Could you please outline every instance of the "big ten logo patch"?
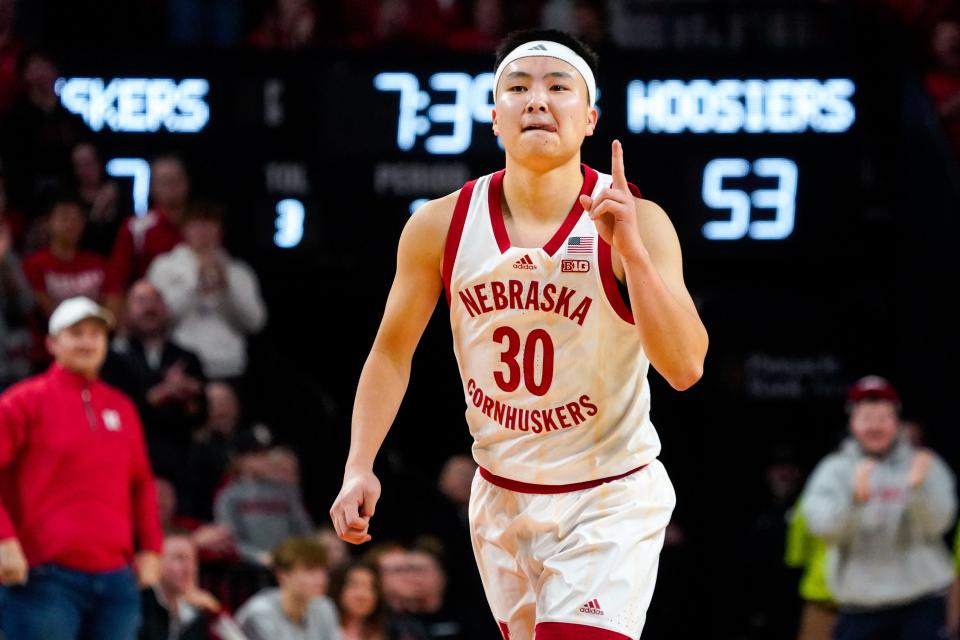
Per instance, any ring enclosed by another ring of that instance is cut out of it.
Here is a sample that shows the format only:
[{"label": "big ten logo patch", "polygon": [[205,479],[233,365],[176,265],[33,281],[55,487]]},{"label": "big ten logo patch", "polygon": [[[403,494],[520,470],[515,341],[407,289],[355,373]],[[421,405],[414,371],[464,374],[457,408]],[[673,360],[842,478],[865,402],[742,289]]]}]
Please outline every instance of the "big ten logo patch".
[{"label": "big ten logo patch", "polygon": [[590,271],[590,261],[588,260],[576,259],[578,260],[562,260],[561,265],[561,272],[585,273]]}]

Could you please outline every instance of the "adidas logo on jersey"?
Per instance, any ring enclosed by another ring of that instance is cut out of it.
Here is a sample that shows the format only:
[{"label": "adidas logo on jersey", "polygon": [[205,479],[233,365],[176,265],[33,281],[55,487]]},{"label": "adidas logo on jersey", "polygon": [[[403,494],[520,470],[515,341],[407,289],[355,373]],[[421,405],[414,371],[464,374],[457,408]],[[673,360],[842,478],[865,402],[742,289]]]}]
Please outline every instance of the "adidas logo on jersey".
[{"label": "adidas logo on jersey", "polygon": [[525,254],[521,259],[516,261],[513,265],[515,269],[532,270],[537,269],[537,266],[533,262],[529,255]]},{"label": "adidas logo on jersey", "polygon": [[604,613],[600,606],[600,604],[596,598],[582,606],[579,610],[581,613],[585,613],[594,615],[598,615],[602,616]]}]

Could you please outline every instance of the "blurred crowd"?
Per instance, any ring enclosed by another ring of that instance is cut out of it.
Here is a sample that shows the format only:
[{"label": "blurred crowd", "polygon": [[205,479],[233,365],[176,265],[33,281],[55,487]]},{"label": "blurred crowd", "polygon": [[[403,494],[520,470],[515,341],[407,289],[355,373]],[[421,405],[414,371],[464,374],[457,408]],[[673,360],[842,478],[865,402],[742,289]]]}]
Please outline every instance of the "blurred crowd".
[{"label": "blurred crowd", "polygon": [[[363,0],[358,2],[187,0],[120,2],[0,2],[0,391],[56,365],[46,343],[52,314],[64,301],[83,296],[104,306],[114,317],[113,333],[99,376],[131,398],[142,423],[163,537],[158,579],[141,592],[141,638],[411,640],[496,637],[470,549],[465,510],[476,465],[465,455],[452,456],[422,499],[420,518],[399,512],[380,514],[385,529],[397,535],[358,555],[312,516],[302,498],[298,455],[267,425],[252,419],[244,404],[252,384],[247,342],[264,329],[269,316],[254,269],[231,253],[223,231],[231,216],[220,203],[195,197],[187,159],[166,153],[151,160],[150,211],[134,216],[130,191],[107,174],[96,137],[56,96],[57,59],[41,42],[78,47],[77,33],[104,46],[212,46],[291,50],[318,47],[364,48],[395,45],[488,53],[509,29],[539,25],[567,30],[597,48],[636,46],[644,31],[614,28],[636,7],[662,11],[656,2],[557,0],[517,3],[494,0]],[[850,398],[850,439],[803,485],[805,468],[789,447],[772,452],[765,479],[769,500],[757,516],[744,550],[746,616],[736,633],[746,639],[800,637],[827,638],[838,623],[844,629],[868,627],[874,614],[890,624],[942,619],[956,635],[960,609],[952,562],[943,541],[956,523],[952,473],[922,442],[922,429],[899,418],[899,399],[884,391]],[[888,0],[869,4],[880,14],[895,17],[915,41],[923,77],[948,139],[960,151],[960,14],[951,2]],[[887,551],[863,548],[858,526],[902,545],[905,513],[912,517],[922,574],[933,581],[907,585],[900,577],[914,568],[871,565]],[[856,431],[865,401],[885,407],[863,432]],[[686,543],[681,523],[668,531],[666,557]],[[869,590],[878,582],[892,582],[906,591],[878,594]],[[838,569],[838,553],[857,566]],[[867,521],[843,520],[853,512]]]},{"label": "blurred crowd", "polygon": [[[91,45],[129,49],[153,49],[164,47],[258,48],[268,50],[299,50],[311,48],[365,48],[382,47],[487,52],[509,31],[533,27],[556,28],[570,32],[595,48],[742,48],[761,44],[779,47],[822,45],[823,27],[816,14],[836,7],[854,10],[859,20],[895,20],[923,40],[937,21],[955,9],[953,0],[812,0],[748,3],[736,0],[531,0],[521,3],[502,0],[166,0],[72,0],[3,0],[0,4],[0,35],[5,28],[31,41],[41,40],[67,48]],[[0,36],[0,52],[16,45]]]},{"label": "blurred crowd", "polygon": [[83,297],[104,306],[114,318],[113,332],[98,377],[131,397],[141,420],[155,488],[158,523],[164,534],[158,582],[143,592],[141,638],[269,638],[420,639],[450,637],[490,637],[478,576],[462,571],[470,562],[465,512],[474,465],[466,456],[452,458],[442,475],[432,504],[442,505],[421,539],[381,545],[356,561],[330,528],[318,527],[302,501],[298,454],[278,441],[269,426],[251,420],[242,402],[250,383],[246,339],[263,329],[268,315],[254,271],[224,247],[224,207],[192,197],[189,168],[175,154],[156,157],[151,164],[150,209],[144,216],[133,216],[130,194],[106,174],[96,143],[82,122],[63,108],[53,91],[57,64],[49,52],[24,50],[16,65],[22,88],[0,120],[0,390],[59,366],[47,342],[51,318],[57,308]]},{"label": "blurred crowd", "polygon": [[799,640],[837,639],[960,638],[960,585],[956,578],[960,564],[960,546],[955,539],[957,528],[957,489],[954,471],[930,447],[921,424],[905,415],[897,389],[881,376],[865,376],[850,387],[846,402],[847,426],[836,449],[822,458],[809,473],[793,446],[779,445],[769,454],[765,469],[766,499],[757,513],[737,559],[744,572],[740,584],[749,603],[736,638],[762,639],[795,637]]},{"label": "blurred crowd", "polygon": [[132,2],[79,0],[75,2],[3,0],[0,4],[0,28],[11,21],[11,5],[18,3],[16,31],[70,46],[81,41],[124,47],[192,46],[197,47],[251,47],[273,50],[293,50],[321,47],[362,48],[392,46],[486,52],[491,50],[507,31],[546,23],[555,27],[565,27],[593,45],[602,46],[607,36],[608,11],[625,11],[630,3],[622,1],[607,3],[582,0],[536,0],[515,4],[501,0],[358,0],[353,2],[325,0],[202,0],[137,0]]}]

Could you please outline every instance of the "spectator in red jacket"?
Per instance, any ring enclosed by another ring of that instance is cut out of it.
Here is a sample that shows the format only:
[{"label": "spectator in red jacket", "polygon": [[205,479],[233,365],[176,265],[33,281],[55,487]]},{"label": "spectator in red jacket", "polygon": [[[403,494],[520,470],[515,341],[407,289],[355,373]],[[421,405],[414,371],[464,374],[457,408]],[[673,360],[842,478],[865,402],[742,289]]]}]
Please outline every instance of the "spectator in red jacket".
[{"label": "spectator in red jacket", "polygon": [[9,586],[1,615],[7,639],[73,640],[82,636],[94,640],[131,640],[136,637],[140,614],[138,586],[154,585],[159,576],[162,539],[153,482],[140,423],[132,400],[97,379],[107,351],[107,331],[112,322],[109,312],[85,297],[66,299],[50,316],[48,346],[56,361],[49,370],[15,385],[0,395],[0,582]]},{"label": "spectator in red jacket", "polygon": [[120,226],[110,259],[107,282],[107,307],[119,318],[123,310],[123,296],[130,286],[145,275],[154,258],[161,254],[169,252],[181,242],[181,222],[188,204],[190,183],[184,163],[177,156],[165,155],[155,159],[151,166],[151,181],[150,185],[151,209],[143,216],[131,216]]}]

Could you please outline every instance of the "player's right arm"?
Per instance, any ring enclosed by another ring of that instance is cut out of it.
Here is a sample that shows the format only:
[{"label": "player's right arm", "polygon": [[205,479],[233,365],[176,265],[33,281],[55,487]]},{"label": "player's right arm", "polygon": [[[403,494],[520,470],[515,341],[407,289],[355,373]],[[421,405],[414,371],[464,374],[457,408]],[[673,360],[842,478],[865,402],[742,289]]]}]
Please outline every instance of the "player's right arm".
[{"label": "player's right arm", "polygon": [[410,218],[401,235],[398,248],[396,273],[377,335],[362,371],[358,385],[352,418],[351,441],[342,488],[330,511],[337,534],[348,543],[360,544],[371,539],[367,529],[380,493],[380,485],[372,470],[375,458],[397,413],[408,384],[413,354],[434,309],[442,289],[441,266],[446,238],[458,192],[425,204]]}]

